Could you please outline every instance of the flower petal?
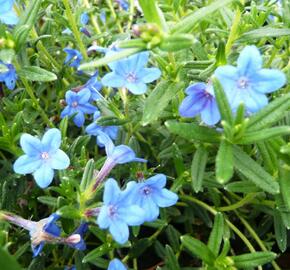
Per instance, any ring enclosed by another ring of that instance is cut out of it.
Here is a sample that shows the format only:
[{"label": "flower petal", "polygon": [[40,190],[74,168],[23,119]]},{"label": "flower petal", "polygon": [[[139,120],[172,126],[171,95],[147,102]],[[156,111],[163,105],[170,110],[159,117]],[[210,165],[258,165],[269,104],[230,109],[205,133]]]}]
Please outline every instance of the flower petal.
[{"label": "flower petal", "polygon": [[157,189],[162,189],[166,184],[166,176],[163,174],[156,174],[156,175],[149,178],[144,182],[145,185],[149,185]]},{"label": "flower petal", "polygon": [[103,200],[106,205],[112,204],[116,202],[120,196],[121,192],[121,191],[116,181],[112,177],[105,182],[105,187],[103,196]]},{"label": "flower petal", "polygon": [[207,85],[205,83],[201,82],[197,83],[196,83],[186,88],[185,93],[188,95],[196,95],[204,92],[207,87]]},{"label": "flower petal", "polygon": [[53,128],[46,131],[46,132],[43,136],[41,141],[43,146],[43,150],[49,152],[53,152],[60,148],[61,142],[61,133],[59,129]]},{"label": "flower petal", "polygon": [[66,116],[69,116],[73,114],[73,111],[71,107],[70,106],[66,106],[62,112],[61,111],[60,117],[63,118]]},{"label": "flower petal", "polygon": [[109,230],[113,237],[115,241],[119,243],[120,244],[124,244],[128,241],[129,235],[129,230],[128,226],[124,221],[118,220],[119,221],[112,222],[109,228]]},{"label": "flower petal", "polygon": [[37,169],[33,174],[35,180],[39,187],[44,188],[46,188],[51,183],[53,179],[54,173],[53,169],[46,163],[43,163],[40,168]]},{"label": "flower petal", "polygon": [[140,225],[144,222],[144,218],[145,214],[143,210],[139,206],[135,205],[129,205],[131,206],[123,207],[118,209],[118,213],[127,224],[131,226],[136,226]]},{"label": "flower petal", "polygon": [[221,118],[219,110],[216,102],[215,99],[211,99],[213,100],[209,100],[207,105],[206,108],[203,109],[201,113],[201,118],[204,123],[208,125],[213,125],[220,121],[220,117]]},{"label": "flower petal", "polygon": [[127,58],[130,60],[129,66],[130,64],[130,70],[133,71],[137,71],[142,68],[148,63],[149,53],[150,52],[147,51],[139,53],[133,55]]},{"label": "flower petal", "polygon": [[253,76],[252,81],[253,81],[252,86],[255,90],[261,93],[270,93],[279,89],[286,83],[286,77],[284,73],[279,70],[275,69],[261,69]]},{"label": "flower petal", "polygon": [[178,196],[174,192],[168,191],[170,190],[163,188],[160,192],[152,194],[152,197],[155,203],[160,207],[168,207],[176,204],[177,200],[178,200]]},{"label": "flower petal", "polygon": [[111,155],[110,154],[110,158],[114,160],[116,164],[122,164],[126,163],[131,162],[135,159],[136,156],[134,151],[128,146],[124,145],[120,145],[115,147]]},{"label": "flower petal", "polygon": [[50,165],[52,169],[62,170],[67,168],[68,167],[70,163],[70,159],[69,158],[65,152],[59,149],[51,155]]},{"label": "flower petal", "polygon": [[141,79],[143,83],[149,83],[156,80],[161,76],[161,72],[159,68],[142,68],[138,73],[137,77]]},{"label": "flower petal", "polygon": [[38,169],[41,166],[42,162],[38,156],[34,157],[33,157],[26,155],[22,155],[16,160],[13,166],[13,169],[16,173],[21,174],[27,174],[32,173]]},{"label": "flower petal", "polygon": [[119,260],[117,259],[113,259],[109,264],[108,269],[106,270],[126,270],[126,268],[123,263]]},{"label": "flower petal", "polygon": [[85,117],[83,112],[82,111],[78,111],[78,112],[75,116],[73,120],[76,125],[76,126],[80,127],[83,126],[83,125],[85,121]]},{"label": "flower petal", "polygon": [[[0,21],[1,21],[5,24],[10,25],[14,25],[18,23],[19,19],[13,10],[10,10],[6,12],[5,13],[0,15]],[[8,0],[7,2],[9,2]]]},{"label": "flower petal", "polygon": [[111,222],[111,221],[108,214],[108,208],[105,204],[101,209],[99,214],[98,215],[97,219],[97,223],[101,229],[107,229],[109,226]]},{"label": "flower petal", "polygon": [[156,204],[151,197],[152,195],[147,197],[142,195],[141,204],[138,203],[139,206],[144,210],[145,214],[145,216],[144,221],[151,222],[157,219],[157,218],[159,214],[159,208]]},{"label": "flower petal", "polygon": [[21,147],[25,154],[32,156],[38,155],[41,153],[42,149],[42,145],[39,139],[29,134],[23,133],[20,139],[20,143]]},{"label": "flower petal", "polygon": [[119,75],[114,72],[110,72],[112,73],[108,73],[101,79],[101,83],[106,86],[111,87],[122,87],[124,86],[126,82],[124,78],[125,77],[123,77]]},{"label": "flower petal", "polygon": [[93,114],[97,109],[96,107],[88,103],[84,104],[79,104],[78,108],[84,113],[89,114]]},{"label": "flower petal", "polygon": [[204,108],[205,104],[206,106],[207,99],[204,94],[200,94],[196,95],[190,95],[185,98],[182,102],[179,108],[179,112],[182,117],[194,117],[200,113]]},{"label": "flower petal", "polygon": [[91,93],[89,89],[85,88],[84,89],[78,92],[77,95],[77,100],[78,98],[77,102],[80,104],[84,104],[88,103],[89,100],[91,96]]},{"label": "flower petal", "polygon": [[140,95],[145,93],[147,89],[147,85],[146,84],[142,82],[137,82],[139,83],[126,83],[125,86],[130,92],[136,95]]},{"label": "flower petal", "polygon": [[262,58],[260,53],[256,46],[246,46],[241,52],[237,61],[237,65],[239,72],[240,76],[248,76],[254,73],[262,67]]},{"label": "flower petal", "polygon": [[115,148],[115,147],[112,141],[108,135],[102,132],[100,132],[97,138],[99,142],[105,146],[105,150],[106,150],[107,157],[110,157],[112,154]]}]

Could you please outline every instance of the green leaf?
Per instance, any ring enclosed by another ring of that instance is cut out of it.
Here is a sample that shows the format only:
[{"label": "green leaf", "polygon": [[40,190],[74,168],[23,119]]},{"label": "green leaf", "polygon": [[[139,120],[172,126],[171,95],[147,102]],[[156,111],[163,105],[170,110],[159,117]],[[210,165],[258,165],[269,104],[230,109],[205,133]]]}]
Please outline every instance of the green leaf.
[{"label": "green leaf", "polygon": [[194,41],[194,39],[192,35],[186,34],[174,34],[171,36],[165,37],[159,47],[160,49],[164,51],[173,52],[189,48],[193,45]]},{"label": "green leaf", "polygon": [[129,253],[130,258],[137,258],[144,253],[145,250],[151,246],[153,242],[148,238],[144,238],[142,239],[136,240],[138,241],[134,243]]},{"label": "green leaf", "polygon": [[101,245],[98,247],[89,252],[83,259],[82,262],[84,263],[91,262],[95,261],[95,259],[109,253],[113,248],[110,244],[106,243],[102,245]]},{"label": "green leaf", "polygon": [[121,119],[115,116],[102,116],[97,119],[96,123],[101,126],[115,126],[124,125],[124,124],[129,122],[131,120],[127,119]]},{"label": "green leaf", "polygon": [[246,193],[259,192],[262,190],[259,188],[253,183],[249,181],[237,181],[239,182],[235,182],[227,184],[224,188],[226,190],[231,192],[240,193]]},{"label": "green leaf", "polygon": [[276,241],[278,246],[281,251],[281,252],[285,252],[285,251],[287,247],[287,231],[283,222],[280,212],[275,209],[274,210],[274,228]]},{"label": "green leaf", "polygon": [[290,108],[290,93],[281,96],[275,99],[271,102],[268,105],[252,116],[250,118],[247,127],[247,131],[259,131],[264,128],[270,126],[281,119],[285,116],[285,112]]},{"label": "green leaf", "polygon": [[57,76],[53,73],[37,66],[28,66],[26,67],[21,67],[21,69],[17,70],[17,74],[21,77],[25,78],[25,79],[33,81],[46,82],[53,81],[57,80]]},{"label": "green leaf", "polygon": [[190,251],[193,256],[197,256],[198,257],[204,262],[210,265],[213,265],[215,260],[215,256],[211,250],[202,242],[190,236],[186,235],[185,235],[181,237],[181,241],[184,246],[185,247]]},{"label": "green leaf", "polygon": [[141,122],[143,126],[145,126],[149,124],[158,119],[159,116],[164,110],[168,104],[182,88],[183,87],[183,83],[173,83],[166,81],[162,81],[164,82],[159,83],[155,88],[150,94],[146,100],[145,103],[143,116]]},{"label": "green leaf", "polygon": [[194,155],[191,166],[191,173],[192,185],[193,189],[197,194],[202,188],[202,183],[204,175],[206,165],[207,161],[208,153],[206,149],[204,147],[200,146],[200,148],[199,146],[194,154]]},{"label": "green leaf", "polygon": [[247,178],[254,183],[263,190],[272,194],[276,194],[280,192],[279,184],[275,180],[272,176],[268,173],[255,161],[237,146],[235,146],[234,149],[234,164],[235,168],[241,172]]},{"label": "green leaf", "polygon": [[262,266],[262,265],[272,261],[276,258],[277,255],[275,253],[271,252],[257,252],[253,253],[250,253],[231,257],[233,260],[236,267],[241,268],[253,267]]},{"label": "green leaf", "polygon": [[40,202],[47,205],[54,207],[57,205],[57,198],[49,196],[40,196],[36,199]]},{"label": "green leaf", "polygon": [[165,264],[168,270],[179,270],[180,268],[179,264],[178,263],[177,259],[172,249],[169,245],[166,245],[165,249],[166,251],[165,260]]},{"label": "green leaf", "polygon": [[284,202],[288,210],[290,211],[290,171],[285,165],[285,168],[282,167],[280,170],[280,174],[279,181],[281,189],[281,194]]},{"label": "green leaf", "polygon": [[213,252],[216,257],[218,256],[219,252],[223,237],[224,231],[224,219],[222,214],[221,213],[217,213],[215,216],[215,218],[213,228],[210,234],[210,236],[208,242],[208,248]]},{"label": "green leaf", "polygon": [[275,37],[286,36],[290,36],[290,29],[288,28],[281,28],[265,27],[261,27],[263,28],[256,29],[242,34],[240,38],[239,37],[239,41],[247,41],[255,39],[270,38]]},{"label": "green leaf", "polygon": [[220,142],[221,134],[216,131],[216,130],[203,126],[198,125],[194,123],[181,123],[174,120],[170,120],[165,122],[165,125],[170,132],[174,134],[178,135],[188,140],[193,140],[203,142],[215,143],[219,143]]},{"label": "green leaf", "polygon": [[233,123],[233,119],[232,110],[230,106],[226,95],[220,83],[217,78],[214,77],[213,80],[212,79],[215,94],[218,107],[221,115],[221,119],[225,121],[230,125],[234,124]]},{"label": "green leaf", "polygon": [[92,159],[90,159],[87,163],[85,167],[81,182],[80,187],[80,191],[83,192],[88,188],[93,179],[94,171],[95,167],[94,160]]},{"label": "green leaf", "polygon": [[61,216],[65,218],[72,219],[80,219],[81,217],[81,215],[79,209],[73,206],[69,205],[65,206],[64,206],[57,211],[57,213]]},{"label": "green leaf", "polygon": [[0,255],[1,269],[10,270],[22,270],[21,266],[18,263],[12,255],[11,255],[5,250],[1,247],[0,248]]},{"label": "green leaf", "polygon": [[198,23],[202,20],[204,19],[208,19],[209,15],[221,8],[222,8],[230,3],[234,1],[235,0],[217,0],[215,1],[209,5],[199,9],[191,13],[176,24],[172,27],[171,32],[176,33],[187,33],[193,31],[194,27],[194,25]]},{"label": "green leaf", "polygon": [[280,127],[276,127],[265,129],[263,129],[258,131],[246,132],[242,138],[237,142],[240,144],[250,144],[263,140],[267,140],[274,137],[288,135],[290,134],[290,127],[288,126],[278,126]]},{"label": "green leaf", "polygon": [[166,227],[166,232],[167,238],[174,251],[174,252],[178,252],[180,249],[180,235],[179,231],[176,230],[174,226],[170,225],[168,225],[167,229]]},{"label": "green leaf", "polygon": [[216,158],[216,175],[217,181],[222,184],[223,184],[229,181],[233,175],[234,170],[233,157],[233,145],[227,141],[223,139],[220,145]]}]

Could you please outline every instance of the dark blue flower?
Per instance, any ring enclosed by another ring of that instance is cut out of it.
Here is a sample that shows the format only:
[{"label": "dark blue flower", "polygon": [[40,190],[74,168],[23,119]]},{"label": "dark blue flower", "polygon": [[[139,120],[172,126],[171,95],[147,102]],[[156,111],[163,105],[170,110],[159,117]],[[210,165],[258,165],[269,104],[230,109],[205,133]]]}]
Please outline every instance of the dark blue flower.
[{"label": "dark blue flower", "polygon": [[221,83],[226,93],[228,100],[234,112],[242,102],[244,104],[248,113],[255,113],[268,104],[268,100],[265,94],[273,92],[279,89],[285,84],[286,80],[285,74],[279,70],[275,69],[262,69],[262,58],[258,49],[254,46],[246,46],[242,51],[237,61],[237,67],[227,65],[218,67],[214,73]]},{"label": "dark blue flower", "polygon": [[[142,52],[124,59],[113,62],[108,64],[112,71],[104,76],[101,81],[103,85],[113,87],[124,87],[134,94],[138,94],[137,95],[145,93],[147,89],[146,83],[149,83],[158,79],[161,75],[161,71],[157,68],[145,68],[146,63],[147,64],[149,56],[149,52]],[[116,53],[112,51],[111,53]]]},{"label": "dark blue flower", "polygon": [[17,78],[16,70],[12,64],[6,64],[1,61],[0,62],[0,82],[4,82],[8,89],[13,90],[15,87],[16,82]]},{"label": "dark blue flower", "polygon": [[0,0],[0,22],[1,22],[8,25],[13,25],[17,24],[18,20],[19,20],[13,9],[14,0]]},{"label": "dark blue flower", "polygon": [[118,259],[112,259],[114,260],[110,260],[112,261],[110,262],[108,267],[107,270],[125,270],[127,269],[123,263]]},{"label": "dark blue flower", "polygon": [[136,226],[142,224],[144,221],[144,213],[142,209],[138,206],[134,204],[130,204],[128,197],[129,193],[127,190],[121,191],[117,183],[114,179],[108,179],[105,184],[103,199],[104,204],[101,208],[100,212],[97,219],[97,223],[101,229],[105,229],[109,228],[109,230],[113,237],[116,242],[123,244],[128,241],[129,235],[129,230],[128,226]]},{"label": "dark blue flower", "polygon": [[70,90],[66,92],[66,101],[67,105],[61,113],[61,118],[63,118],[66,116],[70,116],[76,114],[73,119],[74,123],[79,127],[83,126],[83,125],[85,121],[85,115],[83,114],[90,114],[94,113],[97,109],[96,107],[89,103],[90,97],[91,99],[91,93],[89,89],[83,89],[77,93]]},{"label": "dark blue flower", "polygon": [[58,129],[54,128],[47,131],[43,136],[41,141],[37,138],[32,136],[29,134],[23,134],[20,140],[20,144],[25,154],[19,157],[14,163],[13,168],[16,173],[23,174],[28,174],[33,173],[34,178],[36,182],[41,188],[45,188],[52,182],[54,174],[54,170],[63,170],[69,166],[70,161],[67,155],[61,150],[59,148],[61,144],[61,133]]},{"label": "dark blue flower", "polygon": [[203,122],[204,122],[208,125],[213,125],[217,123],[220,119],[220,114],[217,105],[216,100],[213,93],[213,89],[211,84],[206,85],[205,83],[195,83],[197,84],[190,85],[185,91],[188,95],[182,102],[179,108],[179,112],[181,116],[186,117],[194,117],[199,114],[201,114],[201,118]]},{"label": "dark blue flower", "polygon": [[86,248],[86,244],[83,238],[85,233],[87,232],[88,228],[88,223],[85,222],[81,223],[79,227],[75,230],[71,236],[67,238],[70,239],[72,236],[79,235],[79,241],[74,242],[70,244],[68,240],[68,245],[73,248],[79,250],[85,250]]},{"label": "dark blue flower", "polygon": [[142,182],[138,183],[134,182],[129,182],[128,184],[130,188],[129,192],[129,201],[133,204],[140,206],[144,210],[145,216],[144,220],[150,222],[156,220],[159,214],[159,207],[168,207],[177,203],[178,197],[176,194],[165,188],[166,182],[166,176],[162,174],[158,174]]},{"label": "dark blue flower", "polygon": [[102,85],[98,79],[98,73],[96,72],[87,82],[84,86],[83,89],[89,89],[91,93],[91,100],[95,101],[102,98],[102,96],[99,91],[102,89]]},{"label": "dark blue flower", "polygon": [[[96,122],[96,121],[101,115],[100,111],[96,111],[94,114],[94,122],[87,126],[86,128],[86,132],[91,135],[96,136],[100,135],[102,132],[109,136],[112,140],[115,140],[117,137],[118,131],[118,127],[116,126],[99,126]],[[103,145],[98,139],[98,136],[97,138],[97,143],[100,147],[104,147],[104,143]]]},{"label": "dark blue flower", "polygon": [[66,48],[62,50],[67,53],[67,55],[64,63],[67,64],[72,67],[78,68],[78,65],[79,67],[81,61],[83,58],[82,54],[78,51],[79,50],[68,48]]}]

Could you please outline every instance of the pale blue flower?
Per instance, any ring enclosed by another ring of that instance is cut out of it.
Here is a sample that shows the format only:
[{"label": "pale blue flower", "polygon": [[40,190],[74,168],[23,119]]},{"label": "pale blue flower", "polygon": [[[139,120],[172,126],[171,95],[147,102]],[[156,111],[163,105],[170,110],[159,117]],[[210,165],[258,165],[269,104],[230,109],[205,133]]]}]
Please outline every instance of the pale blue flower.
[{"label": "pale blue flower", "polygon": [[145,216],[144,220],[150,222],[156,220],[159,215],[159,207],[168,207],[177,203],[178,197],[175,193],[165,188],[166,182],[166,176],[162,174],[158,174],[152,177],[151,177],[143,182],[138,183],[134,182],[129,182],[128,185],[130,187],[129,194],[129,201],[133,204],[140,206],[144,210]]},{"label": "pale blue flower", "polygon": [[[96,123],[96,121],[101,115],[100,111],[96,111],[94,114],[94,122],[87,126],[86,128],[86,132],[91,135],[96,136],[100,135],[101,132],[105,133],[107,135],[113,140],[115,140],[117,137],[118,131],[118,127],[116,126],[101,126]],[[98,140],[98,136],[97,139],[97,143],[100,147],[104,147],[104,145]]]},{"label": "pale blue flower", "polygon": [[0,62],[0,82],[4,82],[8,89],[13,90],[15,87],[16,81],[18,77],[17,76],[16,71],[13,65],[11,64],[6,64],[1,61]]},{"label": "pale blue flower", "polygon": [[1,22],[8,25],[13,25],[17,24],[18,20],[19,20],[16,14],[13,9],[14,0],[0,0],[0,22]]},{"label": "pale blue flower", "polygon": [[67,105],[61,113],[61,118],[63,118],[66,116],[70,116],[75,115],[73,119],[74,123],[79,127],[83,126],[83,125],[85,121],[85,114],[93,114],[97,109],[96,107],[89,103],[89,101],[91,97],[91,93],[89,89],[84,89],[76,93],[70,90],[66,92],[66,101]]},{"label": "pale blue flower", "polygon": [[185,91],[188,95],[182,102],[179,108],[179,112],[182,117],[194,117],[200,113],[202,121],[208,125],[213,125],[217,123],[220,119],[220,115],[214,95],[212,85],[203,83],[195,83],[197,84],[190,85]]},{"label": "pale blue flower", "polygon": [[214,73],[221,83],[224,89],[231,107],[235,111],[242,102],[244,104],[248,113],[255,113],[268,104],[268,100],[266,94],[273,92],[281,88],[285,84],[286,80],[285,74],[279,70],[275,69],[262,69],[262,58],[258,49],[254,46],[246,46],[242,51],[237,61],[237,67],[229,65],[218,67]]},{"label": "pale blue flower", "polygon": [[138,226],[144,222],[144,211],[138,206],[134,204],[130,204],[128,197],[129,192],[127,190],[121,191],[117,183],[114,179],[108,179],[105,184],[105,187],[103,197],[103,205],[101,209],[97,219],[97,223],[101,229],[105,229],[109,228],[109,230],[115,241],[121,244],[127,243],[129,236],[129,230],[128,226]]},{"label": "pale blue flower", "polygon": [[61,150],[59,148],[61,144],[61,133],[58,129],[54,128],[48,130],[44,135],[41,140],[26,133],[21,136],[20,140],[20,144],[25,154],[19,157],[15,162],[13,166],[14,172],[21,174],[28,174],[32,173],[36,182],[40,188],[46,188],[52,182],[54,174],[54,170],[61,170],[65,169],[69,166],[70,162],[68,156]]},{"label": "pale blue flower", "polygon": [[[101,81],[104,86],[115,87],[124,87],[128,89],[132,93],[137,95],[145,93],[147,89],[147,85],[146,84],[156,80],[161,76],[161,71],[157,68],[146,68],[145,65],[147,64],[149,56],[149,52],[143,52],[130,56],[127,58],[109,63],[108,65],[112,71],[104,76]],[[110,53],[115,53],[114,51]]]},{"label": "pale blue flower", "polygon": [[87,12],[85,12],[81,14],[80,20],[81,24],[86,25],[89,23],[89,16]]},{"label": "pale blue flower", "polygon": [[82,55],[78,50],[69,48],[64,48],[63,51],[68,54],[67,55],[64,63],[67,64],[72,67],[78,68],[82,59],[83,59]]},{"label": "pale blue flower", "polygon": [[110,262],[108,267],[107,270],[125,270],[127,269],[123,263],[118,259],[114,258],[116,259],[111,260],[111,262]]},{"label": "pale blue flower", "polygon": [[98,72],[96,72],[87,82],[84,86],[83,89],[89,89],[91,93],[91,100],[95,101],[99,99],[103,98],[99,91],[102,89],[102,85],[98,79]]}]

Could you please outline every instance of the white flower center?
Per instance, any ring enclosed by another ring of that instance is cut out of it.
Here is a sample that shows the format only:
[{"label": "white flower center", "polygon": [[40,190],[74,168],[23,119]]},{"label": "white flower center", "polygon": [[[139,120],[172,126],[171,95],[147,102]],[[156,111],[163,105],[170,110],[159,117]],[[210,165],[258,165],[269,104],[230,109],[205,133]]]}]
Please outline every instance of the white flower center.
[{"label": "white flower center", "polygon": [[246,89],[249,85],[249,81],[248,78],[244,77],[240,77],[237,83],[237,86],[242,89]]},{"label": "white flower center", "polygon": [[50,156],[49,156],[48,152],[43,152],[41,153],[41,157],[44,161],[45,160],[49,159]]},{"label": "white flower center", "polygon": [[73,103],[72,101],[72,107],[76,108],[78,106],[78,102],[74,101]]},{"label": "white flower center", "polygon": [[133,83],[131,82],[136,82],[137,79],[136,74],[135,74],[132,72],[131,72],[127,74],[126,79],[128,82]]}]

